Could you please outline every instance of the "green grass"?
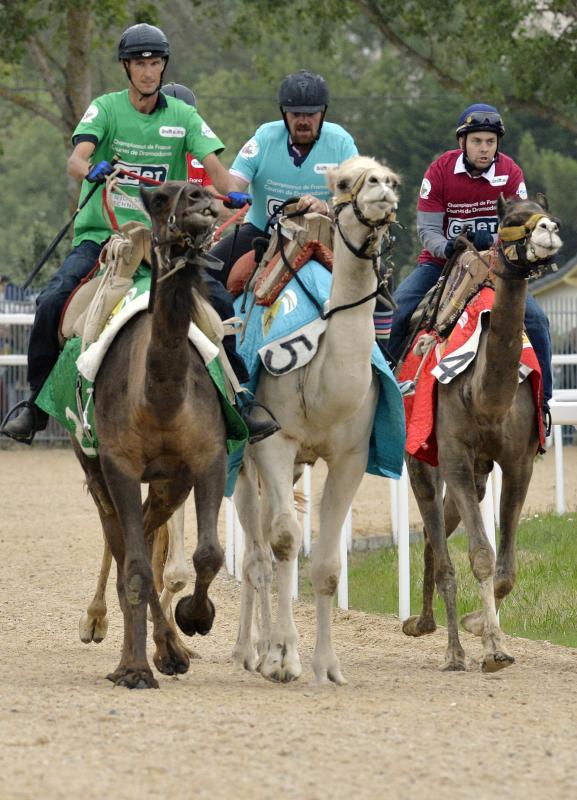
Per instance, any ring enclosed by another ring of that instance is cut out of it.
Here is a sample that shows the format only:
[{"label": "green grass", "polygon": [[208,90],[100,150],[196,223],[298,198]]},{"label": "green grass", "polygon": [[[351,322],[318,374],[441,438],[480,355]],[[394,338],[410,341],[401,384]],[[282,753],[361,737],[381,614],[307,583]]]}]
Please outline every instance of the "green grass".
[{"label": "green grass", "polygon": [[[501,627],[506,633],[533,639],[539,639],[577,648],[577,515],[537,515],[520,523],[517,536],[517,580],[513,591],[501,606],[500,619]],[[349,607],[369,612],[398,614],[398,561],[396,548],[388,548],[376,552],[352,554],[349,563]],[[460,615],[481,607],[478,584],[471,572],[467,554],[467,537],[457,533],[449,541],[450,555],[456,570],[458,589],[457,601]],[[423,543],[410,546],[411,582],[411,614],[419,613],[422,595],[423,563]],[[434,606],[436,619],[439,624],[446,625],[444,603],[435,591]],[[304,595],[311,593],[307,579],[302,582]]]}]

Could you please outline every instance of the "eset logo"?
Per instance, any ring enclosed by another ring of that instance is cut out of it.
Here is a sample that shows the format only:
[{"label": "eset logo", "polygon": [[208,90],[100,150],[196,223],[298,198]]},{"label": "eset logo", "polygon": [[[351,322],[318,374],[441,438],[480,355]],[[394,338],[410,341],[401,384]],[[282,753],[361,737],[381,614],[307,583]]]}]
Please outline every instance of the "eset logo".
[{"label": "eset logo", "polygon": [[487,231],[496,236],[498,225],[498,217],[476,217],[478,218],[462,219],[451,218],[448,220],[447,233],[447,238],[454,239],[461,234],[465,232],[465,230],[469,230],[475,233],[479,231]]},{"label": "eset logo", "polygon": [[[154,165],[147,164],[143,165],[132,164],[119,161],[118,166],[125,169],[133,174],[152,179],[162,183],[166,181],[168,176],[168,164]],[[141,185],[139,180],[125,175],[120,175],[118,179],[118,185],[131,186],[137,187]]]}]

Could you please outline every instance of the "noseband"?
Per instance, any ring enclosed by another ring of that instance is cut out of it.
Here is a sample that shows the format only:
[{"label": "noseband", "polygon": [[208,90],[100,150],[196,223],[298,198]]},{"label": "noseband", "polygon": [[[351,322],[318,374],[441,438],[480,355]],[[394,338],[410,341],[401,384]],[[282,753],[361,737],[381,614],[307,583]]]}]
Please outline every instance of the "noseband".
[{"label": "noseband", "polygon": [[[375,258],[375,245],[378,240],[377,232],[379,228],[396,221],[396,211],[389,211],[384,217],[377,220],[369,220],[362,212],[357,202],[358,194],[363,186],[367,172],[365,171],[357,178],[350,191],[341,196],[334,206],[336,226],[343,241],[349,250],[358,258],[370,260]],[[339,217],[343,210],[349,204],[352,208],[355,216],[362,225],[370,229],[370,232],[362,245],[358,248],[353,245],[342,230]]]},{"label": "noseband", "polygon": [[504,266],[506,277],[515,280],[526,280],[540,274],[543,268],[553,264],[554,256],[530,262],[527,258],[527,248],[530,243],[530,238],[538,223],[543,219],[549,219],[557,223],[556,219],[545,213],[534,213],[523,225],[513,226],[499,226],[498,231],[499,242],[498,247],[499,262]]},{"label": "noseband", "polygon": [[[163,239],[159,239],[153,232],[152,237],[152,249],[153,253],[151,275],[151,283],[148,308],[149,313],[153,313],[157,285],[188,265],[195,264],[200,252],[210,244],[211,234],[211,228],[194,236],[180,228],[176,222],[176,212],[183,193],[187,187],[185,183],[175,195],[167,221],[167,236]],[[170,252],[173,246],[178,246],[182,251],[171,257]],[[162,253],[162,248],[166,248],[165,254]]]}]

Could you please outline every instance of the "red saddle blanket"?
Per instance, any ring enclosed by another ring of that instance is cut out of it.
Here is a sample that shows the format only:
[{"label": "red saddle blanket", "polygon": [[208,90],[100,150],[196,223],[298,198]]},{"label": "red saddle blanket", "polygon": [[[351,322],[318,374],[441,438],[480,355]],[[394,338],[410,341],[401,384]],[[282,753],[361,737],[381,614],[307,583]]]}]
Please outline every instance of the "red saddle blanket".
[{"label": "red saddle blanket", "polygon": [[[415,394],[404,398],[407,436],[406,451],[417,458],[434,466],[438,466],[438,452],[435,431],[435,412],[438,382],[447,383],[467,368],[475,358],[481,331],[481,318],[484,313],[489,313],[494,300],[494,289],[484,288],[469,303],[449,337],[443,341],[438,338],[437,344],[425,357],[418,380]],[[520,366],[520,375],[530,381],[536,408],[541,409],[543,403],[541,373],[537,357],[525,334]],[[414,380],[423,357],[413,352],[416,341],[425,334],[424,330],[418,336],[401,369],[398,380]],[[537,412],[536,418],[541,446],[545,439],[542,414]]]}]

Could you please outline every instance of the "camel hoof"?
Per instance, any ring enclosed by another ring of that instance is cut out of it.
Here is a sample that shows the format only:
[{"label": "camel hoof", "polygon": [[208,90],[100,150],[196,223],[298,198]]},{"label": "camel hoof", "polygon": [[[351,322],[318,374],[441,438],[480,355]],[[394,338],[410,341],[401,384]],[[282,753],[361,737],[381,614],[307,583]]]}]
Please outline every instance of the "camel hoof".
[{"label": "camel hoof", "polygon": [[425,620],[419,616],[411,616],[403,622],[402,630],[405,635],[413,637],[419,637],[425,635],[434,633],[436,630],[436,625],[433,619],[429,620]]},{"label": "camel hoof", "polygon": [[232,660],[234,665],[238,668],[251,672],[255,672],[257,668],[257,654],[255,648],[238,648],[234,647],[232,654]]},{"label": "camel hoof", "polygon": [[265,679],[269,680],[276,683],[288,683],[298,679],[302,671],[302,667],[298,653],[294,646],[289,649],[293,652],[290,652],[286,645],[278,643],[269,650],[268,654],[260,659],[257,665],[257,669]]},{"label": "camel hoof", "polygon": [[513,664],[515,660],[513,657],[508,654],[501,651],[496,652],[484,657],[482,663],[482,672],[489,674],[499,671]]},{"label": "camel hoof", "polygon": [[447,672],[466,672],[466,665],[464,657],[462,658],[455,658],[447,660],[442,668],[442,671]]},{"label": "camel hoof", "polygon": [[201,615],[193,596],[189,595],[180,599],[177,604],[174,613],[176,623],[182,632],[188,636],[192,636],[197,633],[203,636],[207,635],[212,628],[215,616],[215,607],[210,598],[206,597],[206,605]]},{"label": "camel hoof", "polygon": [[154,663],[157,668],[162,674],[169,675],[185,674],[188,670],[190,665],[190,659],[188,654],[175,632],[171,631],[161,643],[157,647],[154,657]]},{"label": "camel hoof", "polygon": [[465,615],[461,618],[460,623],[464,630],[479,637],[483,636],[484,626],[484,615],[483,611],[476,611]]},{"label": "camel hoof", "polygon": [[159,684],[152,674],[151,669],[139,669],[133,670],[126,668],[119,668],[114,672],[107,675],[107,679],[112,681],[117,686],[122,686],[129,689],[148,689],[152,688],[159,689]]},{"label": "camel hoof", "polygon": [[108,627],[108,620],[106,615],[101,618],[89,616],[88,612],[84,612],[79,621],[79,636],[81,641],[87,644],[91,642],[99,643],[103,641],[107,633]]}]

